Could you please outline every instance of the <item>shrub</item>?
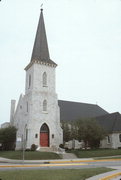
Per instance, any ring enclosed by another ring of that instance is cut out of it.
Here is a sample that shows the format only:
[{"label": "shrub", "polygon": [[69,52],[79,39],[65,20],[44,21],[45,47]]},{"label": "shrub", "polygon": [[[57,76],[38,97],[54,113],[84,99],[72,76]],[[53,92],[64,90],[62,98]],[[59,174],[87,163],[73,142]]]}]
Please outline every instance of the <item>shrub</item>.
[{"label": "shrub", "polygon": [[60,148],[64,148],[64,145],[62,144],[59,145]]},{"label": "shrub", "polygon": [[31,151],[36,151],[37,146],[34,144],[32,144],[31,147]]}]

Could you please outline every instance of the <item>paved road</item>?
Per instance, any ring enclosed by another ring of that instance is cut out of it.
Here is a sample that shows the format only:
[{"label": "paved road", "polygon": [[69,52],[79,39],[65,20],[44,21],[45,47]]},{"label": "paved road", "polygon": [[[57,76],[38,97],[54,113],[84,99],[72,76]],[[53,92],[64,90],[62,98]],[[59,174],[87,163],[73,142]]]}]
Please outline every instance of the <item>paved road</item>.
[{"label": "paved road", "polygon": [[116,159],[114,160],[80,160],[75,159],[75,160],[71,161],[73,160],[68,161],[70,160],[60,161],[52,161],[39,164],[28,164],[30,163],[26,164],[19,164],[21,163],[17,164],[5,163],[0,163],[0,172],[1,170],[5,170],[22,169],[65,169],[69,168],[67,169],[74,168],[72,169],[80,168],[78,169],[83,168],[88,168],[105,167],[112,167],[112,165],[114,169],[116,169],[121,168],[121,159],[117,160]]}]

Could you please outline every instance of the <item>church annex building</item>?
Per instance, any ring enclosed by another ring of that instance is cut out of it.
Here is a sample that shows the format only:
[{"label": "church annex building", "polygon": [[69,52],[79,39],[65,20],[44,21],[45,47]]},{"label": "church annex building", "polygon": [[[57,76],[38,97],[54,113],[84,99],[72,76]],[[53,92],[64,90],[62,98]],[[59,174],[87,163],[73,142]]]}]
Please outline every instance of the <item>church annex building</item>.
[{"label": "church annex building", "polygon": [[[27,149],[33,144],[37,145],[38,149],[58,149],[60,144],[63,144],[63,131],[61,127],[61,121],[76,120],[82,118],[88,118],[97,117],[100,124],[109,130],[108,142],[106,138],[101,145],[102,147],[115,148],[121,147],[121,126],[119,128],[118,124],[121,124],[121,114],[117,113],[110,114],[103,109],[97,105],[93,104],[81,103],[66,101],[58,100],[55,87],[55,70],[57,65],[54,61],[50,59],[48,44],[47,40],[45,27],[43,13],[43,8],[41,11],[38,25],[34,44],[31,59],[27,66],[25,67],[26,75],[25,94],[21,94],[17,106],[15,100],[11,100],[11,107],[10,124],[15,126],[17,129],[16,150],[22,149],[22,139],[24,139],[26,143],[25,145]],[[113,127],[115,123],[115,128]]]}]

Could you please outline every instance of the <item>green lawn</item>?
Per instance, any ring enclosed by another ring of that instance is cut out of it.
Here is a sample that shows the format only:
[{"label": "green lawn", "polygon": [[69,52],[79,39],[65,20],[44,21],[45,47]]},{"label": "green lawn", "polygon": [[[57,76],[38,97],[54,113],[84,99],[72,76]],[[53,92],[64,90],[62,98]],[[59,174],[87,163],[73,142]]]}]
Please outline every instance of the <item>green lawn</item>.
[{"label": "green lawn", "polygon": [[[61,159],[61,156],[55,153],[51,152],[46,152],[30,151],[25,151],[25,160],[41,160],[56,159]],[[10,159],[17,159],[21,160],[22,158],[23,152],[21,151],[0,151],[0,157],[2,157]]]},{"label": "green lawn", "polygon": [[5,180],[84,180],[89,177],[102,173],[107,172],[113,170],[109,168],[91,168],[89,169],[73,169],[53,170],[25,170],[7,171],[0,171],[0,179]]},{"label": "green lawn", "polygon": [[121,149],[99,149],[95,150],[77,150],[67,151],[73,153],[79,158],[87,158],[98,157],[113,156],[118,156],[116,155],[121,156]]}]

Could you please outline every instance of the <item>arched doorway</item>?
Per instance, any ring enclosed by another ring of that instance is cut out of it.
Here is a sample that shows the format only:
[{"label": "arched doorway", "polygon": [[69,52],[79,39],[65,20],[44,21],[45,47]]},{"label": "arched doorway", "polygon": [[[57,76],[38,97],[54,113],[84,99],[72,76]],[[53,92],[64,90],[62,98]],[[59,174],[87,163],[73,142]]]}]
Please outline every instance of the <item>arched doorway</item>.
[{"label": "arched doorway", "polygon": [[40,146],[43,147],[49,147],[49,129],[47,125],[47,124],[44,123],[41,127],[40,130]]}]

